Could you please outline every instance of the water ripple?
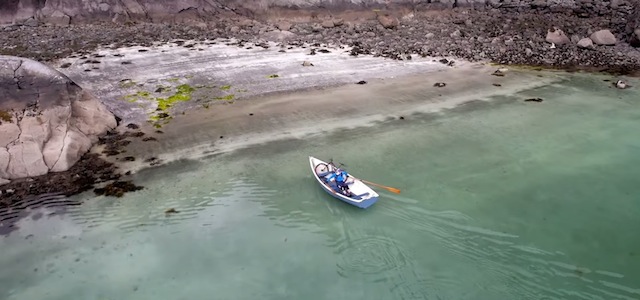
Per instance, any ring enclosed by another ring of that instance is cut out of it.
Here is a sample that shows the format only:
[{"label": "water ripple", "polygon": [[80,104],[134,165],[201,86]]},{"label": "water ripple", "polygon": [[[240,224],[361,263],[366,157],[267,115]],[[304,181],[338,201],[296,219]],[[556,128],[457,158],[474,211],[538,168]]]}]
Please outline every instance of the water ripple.
[{"label": "water ripple", "polygon": [[[417,207],[389,206],[379,206],[385,214],[401,220],[413,228],[426,232],[441,241],[440,245],[452,252],[476,263],[485,275],[477,283],[492,291],[509,294],[519,299],[640,299],[640,290],[612,282],[625,276],[607,271],[592,271],[586,267],[563,262],[564,254],[537,248],[533,246],[517,244],[519,236],[464,224],[472,219],[455,212],[441,213],[428,211]],[[430,282],[433,289],[441,287],[442,282]],[[502,282],[502,285],[496,285],[495,281]],[[592,290],[587,293],[585,286]],[[603,277],[601,280],[595,276]],[[419,277],[420,281],[425,277]]]},{"label": "water ripple", "polygon": [[338,273],[342,276],[347,278],[357,274],[378,274],[389,271],[401,269],[409,265],[409,260],[407,255],[404,250],[397,241],[388,237],[368,235],[352,239],[346,239],[341,242],[336,249],[339,259],[337,264],[338,268]]},{"label": "water ripple", "polygon": [[60,193],[47,193],[49,194],[33,195],[28,197],[7,208],[0,209],[0,235],[6,235],[13,231],[18,229],[16,223],[23,218],[31,216],[34,219],[38,219],[42,216],[42,212],[39,212],[38,208],[47,208],[55,210],[49,214],[61,213],[71,206],[81,205],[81,201],[73,200]]},{"label": "water ripple", "polygon": [[92,228],[99,227],[107,224],[112,225],[126,233],[137,231],[147,231],[154,226],[174,226],[199,217],[207,208],[219,206],[223,207],[235,203],[249,201],[259,201],[271,196],[274,192],[242,178],[237,178],[211,188],[220,188],[216,190],[202,190],[194,189],[189,192],[190,196],[175,196],[164,199],[164,192],[156,190],[145,190],[140,193],[128,194],[124,197],[116,199],[101,197],[88,202],[84,205],[70,209],[66,212],[77,224]]}]

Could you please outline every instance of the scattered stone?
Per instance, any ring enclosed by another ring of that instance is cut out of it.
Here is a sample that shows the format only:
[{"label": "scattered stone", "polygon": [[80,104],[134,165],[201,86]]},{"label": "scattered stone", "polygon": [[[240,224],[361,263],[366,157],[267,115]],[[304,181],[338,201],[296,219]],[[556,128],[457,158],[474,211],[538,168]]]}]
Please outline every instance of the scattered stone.
[{"label": "scattered stone", "polygon": [[499,69],[495,71],[490,75],[501,77],[505,76],[505,72],[504,72],[500,69]]},{"label": "scattered stone", "polygon": [[135,157],[131,156],[126,156],[128,157],[124,157],[123,160],[126,161],[135,161]]},{"label": "scattered stone", "polygon": [[626,81],[622,80],[618,80],[614,83],[613,84],[614,86],[619,89],[624,89],[632,87],[632,86],[627,83]]},{"label": "scattered stone", "polygon": [[445,87],[446,85],[446,83],[442,82],[438,82],[433,85],[435,87]]},{"label": "scattered stone", "polygon": [[577,42],[577,46],[580,48],[587,49],[595,49],[595,47],[593,41],[589,38],[582,38]]},{"label": "scattered stone", "polygon": [[327,21],[323,21],[321,25],[324,28],[333,28],[335,25],[333,20],[325,20]]},{"label": "scattered stone", "polygon": [[283,21],[277,24],[277,28],[282,31],[289,31],[291,29],[292,25],[292,24],[286,21]]},{"label": "scattered stone", "polygon": [[529,98],[527,99],[523,100],[526,102],[543,102],[543,99],[539,98]]},{"label": "scattered stone", "polygon": [[367,81],[362,80],[356,83],[357,84],[362,85],[367,84]]},{"label": "scattered stone", "polygon": [[501,87],[502,85],[498,83],[493,83],[492,85],[497,87]]},{"label": "scattered stone", "polygon": [[254,114],[253,113],[249,113],[249,116],[253,116]]},{"label": "scattered stone", "polygon": [[60,68],[68,68],[73,64],[69,63],[65,63],[61,65]]},{"label": "scattered stone", "polygon": [[147,141],[156,141],[158,140],[154,137],[146,137],[142,139],[142,140],[146,142]]},{"label": "scattered stone", "polygon": [[134,129],[134,130],[139,128],[139,125],[131,123],[127,124],[126,127],[130,129]]},{"label": "scattered stone", "polygon": [[165,214],[174,214],[180,212],[178,211],[174,208],[170,208],[166,210],[165,209]]},{"label": "scattered stone", "polygon": [[314,64],[309,61],[304,61],[302,64],[302,66],[308,67],[309,66],[314,66]]},{"label": "scattered stone", "polygon": [[161,130],[156,130],[155,132],[159,134],[163,134],[164,132]]},{"label": "scattered stone", "polygon": [[600,30],[591,34],[590,38],[593,42],[594,43],[598,45],[615,45],[617,41],[616,37],[608,30]]},{"label": "scattered stone", "polygon": [[400,116],[399,118],[400,120],[404,120],[405,119],[404,116]]},{"label": "scattered stone", "polygon": [[122,61],[121,64],[124,65],[128,65],[133,63],[130,61]]},{"label": "scattered stone", "polygon": [[549,43],[551,43],[557,45],[562,45],[570,43],[570,40],[568,36],[560,29],[554,27],[554,29],[552,30],[548,30],[545,40]]},{"label": "scattered stone", "polygon": [[388,15],[378,15],[377,19],[380,24],[381,24],[383,28],[388,29],[393,29],[398,27],[399,25],[399,20],[396,18],[392,17]]}]

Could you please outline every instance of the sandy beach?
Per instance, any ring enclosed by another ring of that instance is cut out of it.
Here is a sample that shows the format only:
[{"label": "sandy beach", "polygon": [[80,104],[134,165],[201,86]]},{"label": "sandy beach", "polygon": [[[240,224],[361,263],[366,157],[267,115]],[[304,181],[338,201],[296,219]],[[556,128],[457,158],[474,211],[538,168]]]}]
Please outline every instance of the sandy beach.
[{"label": "sandy beach", "polygon": [[[277,44],[250,49],[240,48],[231,41],[206,43],[187,48],[172,44],[158,45],[140,53],[138,47],[96,51],[100,66],[87,72],[84,59],[68,58],[59,62],[72,65],[61,70],[85,88],[94,92],[121,118],[120,131],[133,131],[126,127],[136,123],[145,134],[146,139],[132,137],[122,153],[105,158],[119,165],[123,171],[136,172],[151,165],[155,166],[183,159],[195,159],[278,140],[304,138],[317,133],[375,124],[382,121],[401,120],[416,112],[434,112],[492,96],[510,94],[548,84],[561,79],[560,72],[509,69],[481,62],[451,61],[441,57],[419,57],[403,61],[382,58],[349,56],[349,47],[325,45],[318,47],[307,45],[281,52]],[[126,101],[128,95],[152,94],[159,83],[176,86],[182,85],[214,87],[203,91],[194,88],[194,96],[188,101],[178,103],[166,112],[171,116],[160,126],[152,119],[158,108],[157,100],[152,97],[140,97],[133,101]],[[326,49],[313,55],[308,54],[314,49]],[[499,69],[503,71],[502,77],[492,74]],[[104,147],[97,146],[92,151],[100,153]],[[136,82],[123,88],[122,82]],[[314,66],[302,66],[304,61],[310,62]],[[226,96],[233,95],[233,99],[218,99]],[[436,83],[445,83],[439,88]]]}]

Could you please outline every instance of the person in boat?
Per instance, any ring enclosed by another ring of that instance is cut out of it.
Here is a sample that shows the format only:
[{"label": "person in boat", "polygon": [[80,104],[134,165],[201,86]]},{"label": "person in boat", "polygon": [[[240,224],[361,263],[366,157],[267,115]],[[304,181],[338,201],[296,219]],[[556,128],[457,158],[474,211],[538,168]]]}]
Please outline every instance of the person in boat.
[{"label": "person in boat", "polygon": [[349,197],[353,195],[352,194],[348,186],[347,181],[349,174],[345,171],[339,168],[327,176],[327,181],[330,182],[333,180],[335,181],[337,186],[343,194]]}]

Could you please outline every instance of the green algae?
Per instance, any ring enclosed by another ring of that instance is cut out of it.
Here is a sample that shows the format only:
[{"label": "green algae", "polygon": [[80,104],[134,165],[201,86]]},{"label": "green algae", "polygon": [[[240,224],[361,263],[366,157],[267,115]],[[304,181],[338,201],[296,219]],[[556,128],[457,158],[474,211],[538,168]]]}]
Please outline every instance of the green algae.
[{"label": "green algae", "polygon": [[272,74],[270,75],[269,75],[266,77],[270,79],[277,78],[280,76],[278,74]]},{"label": "green algae", "polygon": [[192,92],[196,90],[187,84],[183,84],[176,87],[176,93],[173,95],[166,98],[156,98],[158,105],[158,110],[163,111],[168,109],[178,102],[185,102],[191,100]]},{"label": "green algae", "polygon": [[148,99],[148,100],[152,99],[151,94],[147,91],[138,91],[137,93],[126,95],[122,98],[125,100],[129,102],[134,103],[141,99]]},{"label": "green algae", "polygon": [[154,122],[154,127],[159,128],[163,125],[167,124],[172,117],[166,111],[179,102],[185,102],[191,100],[193,91],[197,90],[196,89],[187,84],[182,84],[178,86],[177,85],[175,94],[168,97],[164,98],[159,97],[155,99],[157,103],[157,114],[151,116],[150,120]]},{"label": "green algae", "polygon": [[217,100],[221,100],[230,101],[234,100],[235,96],[234,94],[228,94],[230,95],[216,97],[215,99]]},{"label": "green algae", "polygon": [[221,86],[220,89],[223,90],[229,90],[231,89],[231,85],[223,85],[225,86]]}]

